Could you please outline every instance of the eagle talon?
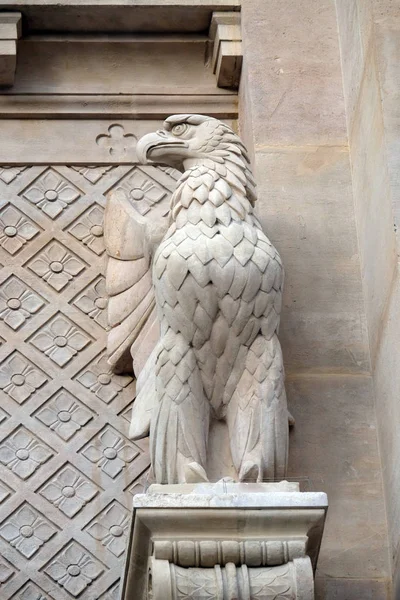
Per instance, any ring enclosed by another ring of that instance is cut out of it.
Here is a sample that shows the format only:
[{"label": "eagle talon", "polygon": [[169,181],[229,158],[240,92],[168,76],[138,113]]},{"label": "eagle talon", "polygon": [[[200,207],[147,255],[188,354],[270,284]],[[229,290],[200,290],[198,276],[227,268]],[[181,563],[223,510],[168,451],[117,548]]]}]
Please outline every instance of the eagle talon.
[{"label": "eagle talon", "polygon": [[240,471],[239,478],[239,482],[254,482],[258,481],[259,476],[260,472],[259,466],[255,463],[250,461],[246,461],[243,465]]},{"label": "eagle talon", "polygon": [[199,464],[195,462],[191,462],[185,466],[184,474],[186,483],[201,483],[208,482],[209,480],[203,467]]}]

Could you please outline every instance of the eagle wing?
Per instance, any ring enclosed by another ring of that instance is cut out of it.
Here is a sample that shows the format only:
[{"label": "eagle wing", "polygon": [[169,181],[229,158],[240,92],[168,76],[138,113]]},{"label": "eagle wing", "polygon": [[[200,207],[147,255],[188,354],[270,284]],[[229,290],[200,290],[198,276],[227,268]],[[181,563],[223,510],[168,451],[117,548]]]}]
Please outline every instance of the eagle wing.
[{"label": "eagle wing", "polygon": [[155,247],[159,244],[168,227],[169,201],[168,193],[145,214],[141,214],[135,207],[127,192],[121,187],[111,193],[108,198],[105,213],[104,237],[108,258],[106,273],[106,286],[109,299],[108,310],[109,333],[107,343],[108,359],[115,372],[134,372],[137,377],[151,353],[158,339],[158,325],[155,310],[155,298],[152,284],[151,263]]}]

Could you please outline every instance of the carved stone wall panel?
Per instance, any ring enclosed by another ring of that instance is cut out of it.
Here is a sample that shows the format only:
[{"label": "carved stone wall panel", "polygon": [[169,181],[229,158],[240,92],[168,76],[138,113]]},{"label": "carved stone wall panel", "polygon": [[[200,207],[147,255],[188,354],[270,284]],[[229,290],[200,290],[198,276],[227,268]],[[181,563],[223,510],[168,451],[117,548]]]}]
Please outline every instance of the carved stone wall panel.
[{"label": "carved stone wall panel", "polygon": [[140,212],[170,194],[175,185],[176,173],[167,169],[130,165],[45,166],[0,167],[0,538],[0,596],[2,600],[94,600],[117,600],[133,493],[144,491],[149,465],[146,440],[133,442],[127,438],[132,401],[135,395],[135,380],[127,375],[113,375],[104,357],[107,324],[104,282],[105,258],[102,223],[107,191],[120,185],[129,193],[133,204]]}]

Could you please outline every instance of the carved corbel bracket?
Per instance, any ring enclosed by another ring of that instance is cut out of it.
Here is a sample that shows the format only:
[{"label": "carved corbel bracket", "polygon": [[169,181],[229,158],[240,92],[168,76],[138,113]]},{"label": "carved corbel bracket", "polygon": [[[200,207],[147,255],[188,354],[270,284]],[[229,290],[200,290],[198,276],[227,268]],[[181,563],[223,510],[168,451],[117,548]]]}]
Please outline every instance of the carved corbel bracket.
[{"label": "carved corbel bracket", "polygon": [[237,89],[239,86],[243,55],[242,50],[242,41],[240,19],[240,12],[214,12],[212,18],[209,32],[209,36],[213,43],[212,67],[217,79],[217,83],[218,87],[225,88]]},{"label": "carved corbel bracket", "polygon": [[323,493],[302,493],[296,483],[246,484],[228,483],[223,480],[216,484],[152,485],[146,494],[135,496],[133,519],[121,600],[199,600],[203,598],[265,600],[282,597],[298,600],[314,600],[313,572],[316,567],[327,507],[327,496]]},{"label": "carved corbel bracket", "polygon": [[14,80],[16,67],[17,53],[17,41],[21,36],[21,13],[17,12],[4,12],[0,14],[0,87],[9,87],[14,84]]},{"label": "carved corbel bracket", "polygon": [[278,598],[296,598],[296,600],[312,600],[314,596],[313,591],[313,575],[309,557],[303,557],[283,565],[266,568],[259,568],[249,567],[245,564],[237,566],[232,562],[223,567],[217,564],[210,568],[191,568],[185,569],[164,560],[151,559],[151,581],[149,587],[149,597],[153,600],[200,600],[205,597],[226,600],[238,599],[255,600],[274,600]]}]

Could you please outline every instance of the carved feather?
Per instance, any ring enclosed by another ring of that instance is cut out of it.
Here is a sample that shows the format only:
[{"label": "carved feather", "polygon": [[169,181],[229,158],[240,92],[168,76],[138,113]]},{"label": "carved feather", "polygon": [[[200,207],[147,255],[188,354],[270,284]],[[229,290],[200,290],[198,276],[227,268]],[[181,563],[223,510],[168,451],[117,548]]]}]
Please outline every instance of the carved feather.
[{"label": "carved feather", "polygon": [[[155,304],[155,299],[151,279],[151,258],[154,241],[154,223],[150,223],[149,217],[143,216],[134,208],[125,191],[118,189],[107,198],[104,222],[104,236],[108,259],[106,274],[106,288],[109,295],[108,318],[111,328],[107,342],[108,360],[116,371],[134,371],[130,352],[131,348],[151,314]],[[160,217],[156,233],[162,237],[169,226],[166,217]],[[168,206],[169,200],[165,197],[160,201]],[[157,214],[165,214],[168,210],[160,210]]]}]

